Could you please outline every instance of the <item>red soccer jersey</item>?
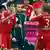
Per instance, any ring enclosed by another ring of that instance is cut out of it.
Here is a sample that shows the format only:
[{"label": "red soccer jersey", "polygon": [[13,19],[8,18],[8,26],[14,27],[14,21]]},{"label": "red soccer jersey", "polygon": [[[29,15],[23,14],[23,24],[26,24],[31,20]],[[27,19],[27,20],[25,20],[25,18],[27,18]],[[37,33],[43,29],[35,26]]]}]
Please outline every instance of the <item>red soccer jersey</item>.
[{"label": "red soccer jersey", "polygon": [[9,22],[8,20],[9,24],[8,22],[8,28],[11,33],[12,29],[12,26],[16,24],[16,15],[15,14],[13,15],[12,13],[12,19],[11,17]]},{"label": "red soccer jersey", "polygon": [[31,5],[30,4],[26,10],[26,16],[30,17],[32,10],[33,6]]},{"label": "red soccer jersey", "polygon": [[44,16],[41,16],[40,18],[40,16],[32,19],[32,20],[39,21],[39,26],[42,27],[49,27],[50,25],[49,26],[50,21],[50,17],[49,19],[47,15],[46,17],[44,13]]},{"label": "red soccer jersey", "polygon": [[[13,31],[12,30],[12,23],[14,23],[15,25],[16,21],[16,16],[14,15],[11,16],[13,17],[6,20],[2,23],[0,25],[0,32],[3,32],[1,31],[6,32],[8,31],[9,32]],[[6,10],[5,9],[2,13],[1,19],[4,19],[11,15],[11,13],[10,13]]]}]

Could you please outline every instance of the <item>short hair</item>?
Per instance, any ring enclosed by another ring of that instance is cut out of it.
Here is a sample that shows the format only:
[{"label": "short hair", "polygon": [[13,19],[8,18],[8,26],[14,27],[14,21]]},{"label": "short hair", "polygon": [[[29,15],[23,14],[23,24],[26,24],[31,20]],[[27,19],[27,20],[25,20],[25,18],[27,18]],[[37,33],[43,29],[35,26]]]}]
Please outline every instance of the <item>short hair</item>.
[{"label": "short hair", "polygon": [[7,5],[9,8],[11,4],[15,4],[14,1],[11,1],[7,3]]}]

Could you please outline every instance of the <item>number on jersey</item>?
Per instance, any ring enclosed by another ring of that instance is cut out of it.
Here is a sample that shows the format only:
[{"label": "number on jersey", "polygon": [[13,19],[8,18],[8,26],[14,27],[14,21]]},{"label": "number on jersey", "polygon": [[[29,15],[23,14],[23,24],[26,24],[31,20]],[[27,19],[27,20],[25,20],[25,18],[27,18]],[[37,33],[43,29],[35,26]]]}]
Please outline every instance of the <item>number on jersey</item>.
[{"label": "number on jersey", "polygon": [[50,23],[49,19],[45,19],[46,22],[47,20],[46,24],[48,25],[45,25],[46,28],[49,27],[49,21]]}]

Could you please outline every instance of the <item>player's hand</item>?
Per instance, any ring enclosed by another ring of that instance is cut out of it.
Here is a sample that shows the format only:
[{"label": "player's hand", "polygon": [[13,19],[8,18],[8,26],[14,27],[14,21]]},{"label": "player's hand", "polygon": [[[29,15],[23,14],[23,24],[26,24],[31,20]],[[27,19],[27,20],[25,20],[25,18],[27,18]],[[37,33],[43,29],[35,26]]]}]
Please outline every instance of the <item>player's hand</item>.
[{"label": "player's hand", "polygon": [[13,42],[16,42],[16,38],[14,36],[12,39]]},{"label": "player's hand", "polygon": [[17,25],[21,28],[22,28],[22,25],[21,24]]}]

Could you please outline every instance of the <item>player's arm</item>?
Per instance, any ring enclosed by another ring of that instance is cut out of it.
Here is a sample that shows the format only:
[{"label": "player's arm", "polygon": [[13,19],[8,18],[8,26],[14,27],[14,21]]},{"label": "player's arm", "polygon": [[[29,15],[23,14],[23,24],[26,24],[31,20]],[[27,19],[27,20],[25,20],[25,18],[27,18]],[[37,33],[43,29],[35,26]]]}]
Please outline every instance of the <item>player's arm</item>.
[{"label": "player's arm", "polygon": [[5,9],[2,13],[2,20],[1,18],[2,23],[6,21],[7,21],[8,17],[10,18],[9,14],[10,16],[10,11],[6,10]]},{"label": "player's arm", "polygon": [[31,19],[33,21],[38,21],[42,18],[37,16]]},{"label": "player's arm", "polygon": [[37,17],[34,11],[35,10],[32,10],[29,20],[32,20],[32,18],[36,18]]},{"label": "player's arm", "polygon": [[30,16],[32,9],[32,5],[29,5],[26,10],[26,16],[29,17],[30,17]]}]

